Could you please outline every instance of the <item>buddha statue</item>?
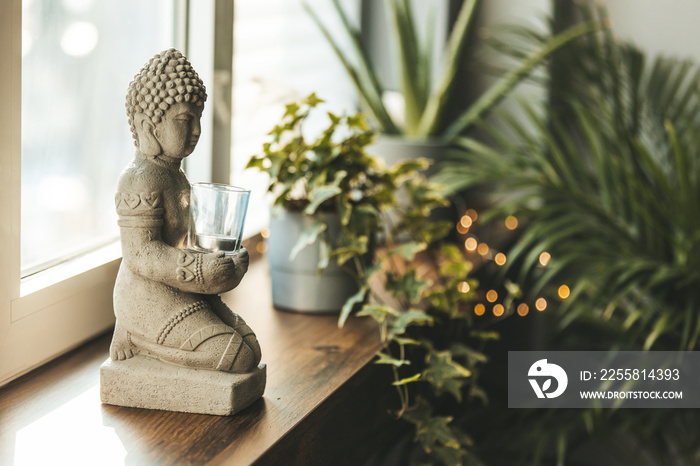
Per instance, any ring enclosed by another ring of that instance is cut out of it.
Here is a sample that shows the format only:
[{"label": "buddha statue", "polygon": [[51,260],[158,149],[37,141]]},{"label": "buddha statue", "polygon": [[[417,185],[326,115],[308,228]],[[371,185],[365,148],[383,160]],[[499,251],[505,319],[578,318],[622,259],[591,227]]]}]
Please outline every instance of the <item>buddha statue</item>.
[{"label": "buddha statue", "polygon": [[243,319],[225,305],[219,295],[237,287],[248,268],[248,254],[244,249],[237,255],[198,252],[187,249],[190,185],[181,167],[182,160],[193,152],[201,133],[200,120],[207,96],[204,84],[183,54],[173,48],[152,57],[128,86],[126,109],[136,148],[135,157],[120,175],[115,202],[119,220],[123,258],[114,288],[114,307],[116,322],[110,353],[111,361],[126,361],[139,354],[167,364],[230,373],[247,373],[256,369],[261,359],[260,346],[253,332]]}]

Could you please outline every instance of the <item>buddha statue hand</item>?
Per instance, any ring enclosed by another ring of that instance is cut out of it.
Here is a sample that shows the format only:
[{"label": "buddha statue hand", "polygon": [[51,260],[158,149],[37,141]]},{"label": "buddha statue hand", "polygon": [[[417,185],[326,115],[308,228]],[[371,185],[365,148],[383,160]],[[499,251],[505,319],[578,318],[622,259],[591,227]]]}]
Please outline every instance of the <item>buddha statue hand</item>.
[{"label": "buddha statue hand", "polygon": [[210,253],[201,255],[201,277],[204,294],[220,294],[231,290],[238,286],[248,269],[249,261],[249,254],[243,247],[238,254],[231,256],[227,256],[222,252]]},{"label": "buddha statue hand", "polygon": [[184,284],[188,282],[195,284],[198,292],[202,294],[220,294],[234,289],[240,282],[247,271],[249,263],[249,254],[243,247],[237,254],[228,256],[224,252],[206,253],[202,254],[187,250],[180,250],[178,255],[176,272],[178,281]]}]

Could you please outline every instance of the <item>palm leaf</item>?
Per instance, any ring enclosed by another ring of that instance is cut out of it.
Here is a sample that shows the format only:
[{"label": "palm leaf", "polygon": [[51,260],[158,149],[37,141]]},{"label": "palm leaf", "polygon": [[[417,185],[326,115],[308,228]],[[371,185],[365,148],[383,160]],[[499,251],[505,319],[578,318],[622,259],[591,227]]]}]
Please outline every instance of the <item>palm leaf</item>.
[{"label": "palm leaf", "polygon": [[[577,92],[566,92],[568,115],[548,118],[525,102],[520,103],[527,125],[506,114],[497,113],[492,122],[479,122],[485,142],[460,138],[455,141],[465,152],[442,171],[437,180],[461,188],[488,180],[497,183],[500,196],[494,213],[528,215],[530,219],[517,244],[507,253],[509,259],[501,274],[515,274],[532,298],[555,288],[565,275],[577,293],[576,303],[561,307],[578,318],[608,319],[619,313],[628,329],[631,344],[647,348],[661,344],[685,348],[694,345],[700,336],[697,311],[700,307],[700,274],[695,266],[700,265],[699,202],[700,186],[696,155],[700,147],[697,92],[698,66],[667,58],[654,60],[648,67],[640,68],[646,60],[634,47],[603,41],[588,35],[583,62],[597,68],[598,76],[582,73],[573,85]],[[546,250],[553,256],[549,265],[543,269],[537,262],[540,252]],[[660,82],[669,87],[655,93]]]},{"label": "palm leaf", "polygon": [[517,67],[511,70],[502,77],[483,94],[453,123],[447,129],[443,137],[448,140],[455,138],[467,128],[509,94],[511,90],[527,76],[530,71],[544,60],[547,56],[576,38],[601,29],[600,23],[594,22],[575,26],[548,40],[540,49],[528,56],[526,60]]}]

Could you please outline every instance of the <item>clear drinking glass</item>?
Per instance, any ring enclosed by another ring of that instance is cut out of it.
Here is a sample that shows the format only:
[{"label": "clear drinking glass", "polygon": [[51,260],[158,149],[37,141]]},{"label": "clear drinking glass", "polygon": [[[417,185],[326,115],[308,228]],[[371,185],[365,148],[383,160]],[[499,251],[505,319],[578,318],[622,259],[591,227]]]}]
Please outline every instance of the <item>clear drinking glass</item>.
[{"label": "clear drinking glass", "polygon": [[240,250],[244,224],[250,195],[250,190],[234,186],[211,183],[194,183],[191,187],[190,210],[190,221],[188,239],[188,248],[202,252],[217,252],[221,251],[227,254],[236,254]]}]

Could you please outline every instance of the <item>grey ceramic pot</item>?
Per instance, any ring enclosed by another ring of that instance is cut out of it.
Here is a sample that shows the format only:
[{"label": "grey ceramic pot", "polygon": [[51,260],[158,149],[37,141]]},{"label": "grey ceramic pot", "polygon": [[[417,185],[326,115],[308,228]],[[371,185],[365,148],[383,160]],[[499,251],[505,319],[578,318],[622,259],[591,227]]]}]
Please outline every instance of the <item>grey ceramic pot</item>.
[{"label": "grey ceramic pot", "polygon": [[383,161],[388,167],[400,161],[421,158],[425,158],[431,160],[433,164],[428,170],[426,174],[429,176],[433,174],[435,164],[440,162],[445,158],[448,147],[446,144],[438,140],[415,141],[399,136],[385,135],[383,134],[378,137],[376,141],[367,148],[367,152]]},{"label": "grey ceramic pot", "polygon": [[[289,260],[290,253],[302,233],[313,222],[313,218],[298,212],[290,212],[283,209],[279,209],[271,215],[267,254],[271,276],[273,305],[279,309],[310,313],[339,313],[347,299],[358,291],[357,283],[354,278],[332,261],[320,275],[317,271],[320,253],[320,242],[318,241],[306,247],[297,254],[293,261]],[[341,230],[337,214],[326,213],[328,224],[328,234],[335,235]]]},{"label": "grey ceramic pot", "polygon": [[[436,173],[436,164],[442,162],[445,158],[449,149],[448,145],[438,140],[412,140],[399,136],[381,134],[376,141],[367,148],[367,152],[383,162],[388,167],[402,161],[423,158],[430,160],[432,165],[423,173],[427,178]],[[451,220],[454,215],[450,208],[437,208],[431,214],[429,218],[433,221]],[[400,190],[397,195],[398,205],[404,207],[408,206],[410,202],[408,195],[405,191]],[[385,213],[392,223],[398,223],[400,215],[396,209],[388,209]],[[407,240],[408,238],[399,237],[398,240]]]}]

